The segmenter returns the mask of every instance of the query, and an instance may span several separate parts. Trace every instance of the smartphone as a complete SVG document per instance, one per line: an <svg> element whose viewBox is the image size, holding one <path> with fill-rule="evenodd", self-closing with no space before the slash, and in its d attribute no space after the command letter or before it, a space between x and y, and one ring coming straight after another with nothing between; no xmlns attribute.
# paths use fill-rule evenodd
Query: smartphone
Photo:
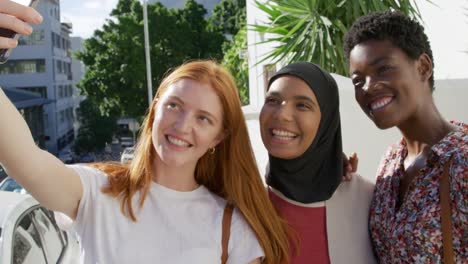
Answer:
<svg viewBox="0 0 468 264"><path fill-rule="evenodd" d="M17 40L20 36L20 35L13 31L8 29L0 28L0 36L3 37L15 39ZM0 49L0 64L1 64L5 63L8 59L12 51L12 49ZM12 1L23 5L27 5L34 8L36 7L39 1L40 0L12 0Z"/></svg>

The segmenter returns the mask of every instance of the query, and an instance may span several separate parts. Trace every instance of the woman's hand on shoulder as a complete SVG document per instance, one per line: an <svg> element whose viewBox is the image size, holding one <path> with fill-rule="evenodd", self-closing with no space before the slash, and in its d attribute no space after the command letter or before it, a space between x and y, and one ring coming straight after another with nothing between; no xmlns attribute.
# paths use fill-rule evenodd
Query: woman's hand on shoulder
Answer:
<svg viewBox="0 0 468 264"><path fill-rule="evenodd" d="M32 27L28 23L38 24L42 22L42 17L37 11L30 7L25 6L8 0L0 0L0 28L7 29L11 30L20 34L27 35L32 34ZM3 49L13 48L17 46L17 41L13 39L4 37L0 37L0 48Z"/></svg>
<svg viewBox="0 0 468 264"><path fill-rule="evenodd" d="M344 152L343 155L343 174L342 181L351 181L352 178L354 173L357 171L358 165L358 161L357 153L353 152L348 158Z"/></svg>

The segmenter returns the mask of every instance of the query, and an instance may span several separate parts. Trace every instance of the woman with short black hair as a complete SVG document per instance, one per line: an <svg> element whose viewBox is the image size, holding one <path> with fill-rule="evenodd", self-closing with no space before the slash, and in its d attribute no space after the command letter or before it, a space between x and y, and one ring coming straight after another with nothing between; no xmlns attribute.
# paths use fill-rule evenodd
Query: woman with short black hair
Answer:
<svg viewBox="0 0 468 264"><path fill-rule="evenodd" d="M356 100L368 117L381 129L396 127L400 130L403 138L399 143L390 147L383 158L377 174L377 180L370 215L370 227L374 249L382 263L452 263L465 263L468 257L467 237L466 233L468 218L467 213L468 187L468 125L458 122L449 122L444 119L435 105L432 94L434 87L433 70L434 66L431 48L423 27L416 21L397 12L377 12L359 18L348 31L345 40L344 50L349 62L349 70L355 89Z"/></svg>

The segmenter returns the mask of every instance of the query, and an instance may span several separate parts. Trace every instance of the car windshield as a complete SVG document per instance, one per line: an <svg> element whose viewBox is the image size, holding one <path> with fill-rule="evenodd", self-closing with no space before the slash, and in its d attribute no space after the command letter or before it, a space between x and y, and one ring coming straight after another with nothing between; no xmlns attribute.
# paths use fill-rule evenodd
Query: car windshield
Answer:
<svg viewBox="0 0 468 264"><path fill-rule="evenodd" d="M6 173L3 167L0 165L0 179L3 179L1 178L6 177Z"/></svg>
<svg viewBox="0 0 468 264"><path fill-rule="evenodd" d="M6 178L0 185L0 190L14 192L21 192L21 190L23 190L22 186L17 183L14 179L10 178Z"/></svg>

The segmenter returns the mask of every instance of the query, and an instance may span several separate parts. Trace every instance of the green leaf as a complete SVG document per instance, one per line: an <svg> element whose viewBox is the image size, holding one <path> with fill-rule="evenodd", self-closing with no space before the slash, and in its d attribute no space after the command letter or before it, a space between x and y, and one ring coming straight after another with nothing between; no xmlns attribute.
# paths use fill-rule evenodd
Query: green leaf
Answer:
<svg viewBox="0 0 468 264"><path fill-rule="evenodd" d="M396 9L408 15L418 17L419 11L415 0L389 0L385 1L375 0L365 0L353 1L343 0L339 1L319 0L271 0L264 3L256 2L257 6L268 16L267 26L251 27L254 31L271 34L265 35L266 39L260 43L277 43L272 51L263 57L260 62L270 60L274 63L280 62L287 63L298 60L319 62L328 71L346 75L346 62L342 50L343 37L353 22L360 16L373 11Z"/></svg>

